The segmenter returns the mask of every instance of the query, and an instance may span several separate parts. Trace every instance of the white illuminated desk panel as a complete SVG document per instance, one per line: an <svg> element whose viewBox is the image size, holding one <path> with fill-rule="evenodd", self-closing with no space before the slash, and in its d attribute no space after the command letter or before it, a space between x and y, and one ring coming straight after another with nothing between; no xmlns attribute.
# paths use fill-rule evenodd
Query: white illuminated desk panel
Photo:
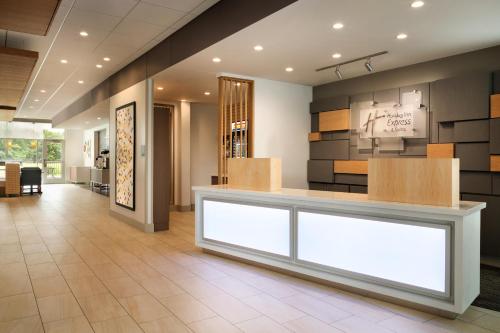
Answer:
<svg viewBox="0 0 500 333"><path fill-rule="evenodd" d="M480 210L485 207L485 203L463 202L456 208L371 201L363 194L285 189L273 192L251 191L218 186L192 187L196 194L196 243L198 247L257 262L415 304L451 315L463 313L479 293L480 245Z"/></svg>

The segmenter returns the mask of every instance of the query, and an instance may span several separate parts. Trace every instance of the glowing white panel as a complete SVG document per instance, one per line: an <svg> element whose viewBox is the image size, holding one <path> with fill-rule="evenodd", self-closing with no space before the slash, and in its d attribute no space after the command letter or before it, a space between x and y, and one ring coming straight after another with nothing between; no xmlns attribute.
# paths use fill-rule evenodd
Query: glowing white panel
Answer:
<svg viewBox="0 0 500 333"><path fill-rule="evenodd" d="M203 235L205 239L214 240L275 254L286 256L290 256L290 211L285 209L245 205L207 200L203 200Z"/></svg>
<svg viewBox="0 0 500 333"><path fill-rule="evenodd" d="M348 271L437 291L445 293L446 287L446 258L447 242L446 228L434 228L421 225L411 225L340 216L303 212L298 212L298 259Z"/></svg>

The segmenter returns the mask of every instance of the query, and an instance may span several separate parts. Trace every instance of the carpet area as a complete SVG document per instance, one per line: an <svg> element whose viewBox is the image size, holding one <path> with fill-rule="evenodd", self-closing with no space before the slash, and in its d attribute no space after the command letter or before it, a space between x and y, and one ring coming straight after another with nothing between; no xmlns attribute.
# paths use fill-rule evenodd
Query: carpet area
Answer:
<svg viewBox="0 0 500 333"><path fill-rule="evenodd" d="M473 303L473 305L484 308L496 311L500 311L500 268L485 265L481 265L480 288L480 294Z"/></svg>

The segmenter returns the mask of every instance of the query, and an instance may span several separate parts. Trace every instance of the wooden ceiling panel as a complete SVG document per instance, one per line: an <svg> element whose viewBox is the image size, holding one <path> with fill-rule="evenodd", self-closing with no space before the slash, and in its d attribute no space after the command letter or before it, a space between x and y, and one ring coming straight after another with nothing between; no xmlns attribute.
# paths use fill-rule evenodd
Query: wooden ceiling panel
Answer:
<svg viewBox="0 0 500 333"><path fill-rule="evenodd" d="M34 67L38 59L38 52L17 49L0 47L0 106L17 107L25 89Z"/></svg>
<svg viewBox="0 0 500 333"><path fill-rule="evenodd" d="M0 29L20 32L44 36L46 35L61 0L0 0Z"/></svg>

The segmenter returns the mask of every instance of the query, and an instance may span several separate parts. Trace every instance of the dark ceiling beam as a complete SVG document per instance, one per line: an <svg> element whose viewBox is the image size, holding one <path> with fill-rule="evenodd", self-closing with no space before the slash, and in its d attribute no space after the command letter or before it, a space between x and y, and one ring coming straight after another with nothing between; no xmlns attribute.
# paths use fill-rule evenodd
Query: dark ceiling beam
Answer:
<svg viewBox="0 0 500 333"><path fill-rule="evenodd" d="M109 97L118 93L164 70L239 31L295 2L298 0L221 0L161 42L153 48L114 74L53 117L52 121L55 126Z"/></svg>

